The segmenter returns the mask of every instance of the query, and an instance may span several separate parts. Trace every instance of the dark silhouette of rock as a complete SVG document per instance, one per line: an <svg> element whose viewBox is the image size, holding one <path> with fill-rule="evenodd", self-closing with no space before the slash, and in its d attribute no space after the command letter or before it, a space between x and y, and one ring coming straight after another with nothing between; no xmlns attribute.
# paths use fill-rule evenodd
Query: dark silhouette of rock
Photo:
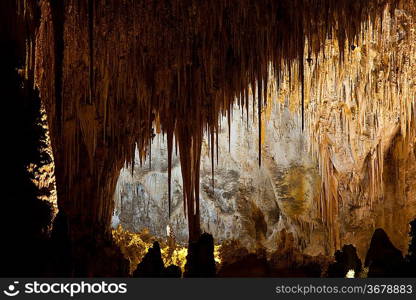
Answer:
<svg viewBox="0 0 416 300"><path fill-rule="evenodd" d="M60 211L54 219L53 228L51 235L51 242L53 249L54 254L52 258L53 264L52 270L54 277L67 277L71 276L72 257L72 249L71 242L69 237L68 222L67 217L63 211Z"/></svg>
<svg viewBox="0 0 416 300"><path fill-rule="evenodd" d="M159 243L155 241L152 248L150 248L146 254L143 259L138 265L137 269L134 271L133 276L136 277L161 277L162 272L164 268L163 260L162 260L160 248Z"/></svg>
<svg viewBox="0 0 416 300"><path fill-rule="evenodd" d="M298 249L294 248L289 248L282 252L278 250L272 253L269 261L269 265L271 272L271 277L320 277L322 272L322 267L325 263L323 257L318 256L314 257L301 253Z"/></svg>
<svg viewBox="0 0 416 300"><path fill-rule="evenodd" d="M27 31L33 29L33 22L22 22L18 12L14 9L18 3L14 1L1 1L0 6L1 25L0 34L0 65L1 93L2 111L7 112L3 114L2 119L5 126L2 133L3 149L2 173L4 174L2 182L3 189L2 210L3 214L0 220L2 243L2 255L0 259L0 277L26 277L47 276L47 264L50 252L48 240L48 232L52 217L52 210L49 203L38 198L49 195L47 188L41 189L33 183L34 173L28 170L29 165L34 166L33 172L51 162L51 157L42 151L45 141L46 130L42 127L41 104L38 91L34 87L33 77L19 75L18 70L25 67L25 54L27 50L24 41L28 39Z"/></svg>
<svg viewBox="0 0 416 300"><path fill-rule="evenodd" d="M287 231L284 229L279 232L279 238L276 250L270 254L269 264L272 277L320 277L322 270L322 265L326 265L328 263L320 256L312 257L301 252L297 247L293 233Z"/></svg>
<svg viewBox="0 0 416 300"><path fill-rule="evenodd" d="M270 277L270 269L267 260L263 257L259 257L255 254L248 254L237 261L233 263L225 265L221 268L218 274L218 277Z"/></svg>
<svg viewBox="0 0 416 300"><path fill-rule="evenodd" d="M335 259L336 262L329 265L327 273L328 273L328 277L343 278L348 270L346 270L345 265L342 261L343 260L342 256L342 251L338 250L334 253Z"/></svg>
<svg viewBox="0 0 416 300"><path fill-rule="evenodd" d="M409 245L408 256L407 256L409 260L414 261L412 262L416 263L416 217L414 220L410 222L411 229L409 235L411 236L411 240Z"/></svg>
<svg viewBox="0 0 416 300"><path fill-rule="evenodd" d="M319 262L310 262L296 269L291 273L289 273L291 278L292 277L308 277L317 278L321 277L322 269L322 268Z"/></svg>
<svg viewBox="0 0 416 300"><path fill-rule="evenodd" d="M162 276L160 277L173 278L181 278L182 273L181 268L175 265L170 265L162 271Z"/></svg>
<svg viewBox="0 0 416 300"><path fill-rule="evenodd" d="M333 277L342 278L346 276L347 272L351 269L355 271L356 277L362 270L362 264L357 254L356 249L353 245L344 245L341 251L337 250L335 253L335 258L336 262L328 266L328 277Z"/></svg>
<svg viewBox="0 0 416 300"><path fill-rule="evenodd" d="M168 277L181 278L181 269L177 266L171 265L166 268L165 269L161 254L159 243L155 241L144 257L142 261L138 264L137 269L133 272L133 277Z"/></svg>
<svg viewBox="0 0 416 300"><path fill-rule="evenodd" d="M369 268L368 277L402 277L404 274L403 267L404 269L404 262L401 251L394 247L384 230L378 227L375 231L372 237L369 250L368 250L365 261L365 266Z"/></svg>
<svg viewBox="0 0 416 300"><path fill-rule="evenodd" d="M200 236L197 242L191 242L189 245L187 259L187 264L186 262L184 277L215 277L216 271L215 267L214 252L214 243L212 235L205 233Z"/></svg>
<svg viewBox="0 0 416 300"><path fill-rule="evenodd" d="M408 253L406 257L406 277L416 277L416 219L410 222L410 224L411 228L409 234L411 238L411 240L409 244Z"/></svg>
<svg viewBox="0 0 416 300"><path fill-rule="evenodd" d="M256 253L247 254L240 258L229 263L224 263L218 273L218 277L320 277L321 273L320 257L312 257L301 254L298 250L291 248L283 252L277 251L270 255L270 260L267 259L267 253L262 249L258 249Z"/></svg>

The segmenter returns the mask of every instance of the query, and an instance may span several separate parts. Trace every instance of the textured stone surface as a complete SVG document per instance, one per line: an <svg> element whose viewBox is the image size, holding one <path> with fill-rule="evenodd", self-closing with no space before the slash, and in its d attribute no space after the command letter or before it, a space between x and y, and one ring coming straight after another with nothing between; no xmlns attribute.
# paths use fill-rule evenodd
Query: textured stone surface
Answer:
<svg viewBox="0 0 416 300"><path fill-rule="evenodd" d="M260 108L266 100L269 79L281 83L289 76L291 105L302 110L307 107L309 90L313 84L326 82L326 70L308 71L314 61L321 61L327 43L333 45L339 67L346 52L343 47L360 39L362 31L379 44L386 39L381 25L384 10L394 14L395 8L406 8L413 17L414 4L405 0L343 1L324 0L234 1L158 1L149 6L146 2L109 0L104 5L99 1L59 1L43 0L29 3L36 8L35 14L22 14L37 25L27 34L27 53L32 53L26 67L28 76L33 76L47 113L54 158L59 207L67 213L74 236L78 235L77 224L81 223L86 234L92 236L103 231L108 237L117 176L125 161L133 162L136 143L142 159L148 152L148 143L154 132L159 130L171 138L176 136L181 154L183 189L186 200L191 238L197 238L199 226L198 196L200 179L199 172L202 135L207 132L216 134L220 117L229 114L232 105L238 103L245 108L252 104L245 96L249 87L257 87L254 92L261 99L256 103ZM408 92L411 81L401 80L401 74L405 70L401 61L392 56L387 58L390 65L398 70L395 79L400 82L394 107L406 107ZM376 92L373 87L372 69L363 65L360 96L373 97ZM332 226L335 221L332 199L325 216ZM329 74L342 78L345 70L338 68L330 69ZM19 7L26 9L27 1L18 0ZM332 240L338 241L336 230L331 232ZM382 96L387 98L391 90L385 89ZM270 77L270 66L277 73ZM373 37L373 31L382 33ZM409 28L404 27L404 37ZM402 118L405 124L409 118Z"/></svg>
<svg viewBox="0 0 416 300"><path fill-rule="evenodd" d="M263 145L263 166L258 168L258 130L250 120L248 129L245 121L246 115L242 120L239 109L234 109L235 117L231 124L230 152L229 150L227 125L219 135L219 159L214 161L214 189L212 185L211 161L208 151L207 139L204 141L201 165L201 225L204 231L212 233L217 242L227 239L240 239L249 250L259 245L270 247L276 242L276 233L285 228L293 232L298 238L299 246L306 247L305 238L309 241L310 236L299 236L300 228L304 222L312 222L311 213L313 198L317 196L316 188L319 184L319 178L317 169L306 149L305 136L301 131L299 119L277 102L274 108L276 118L266 124L266 141ZM122 169L115 194L117 218L125 228L135 231L148 227L154 235L165 236L168 222L173 229L178 240L183 242L187 241L187 227L183 212L182 189L179 164L176 155L173 161L173 178L172 217L168 219L166 144L159 135L153 141L152 148L151 169L148 160L141 168L138 161L132 177L130 169ZM324 248L316 245L322 252Z"/></svg>
<svg viewBox="0 0 416 300"><path fill-rule="evenodd" d="M97 1L19 1L7 1L2 12L20 19L28 30L12 32L12 41L18 36L19 59L23 64L12 67L31 81L45 104L56 165L55 169L59 207L68 217L70 240L82 249L85 238L94 241L110 238L109 226L117 177L124 161L133 162L136 142L142 159L148 152L148 142L156 130L178 138L181 157L183 187L190 219L190 234L199 233L198 193L200 179L206 204L203 224L206 230L225 237L241 236L246 245L270 244L273 248L275 233L284 228L293 233L297 245L310 253L331 252L349 238L364 245L374 225L381 226L404 245L408 216L414 215L414 136L415 62L414 3L410 1L320 1L310 0L288 1L164 1L148 5L134 1L107 1L104 6ZM287 159L290 153L301 154L296 137L290 137L293 127L290 122L275 126L269 144L264 145L263 171L255 168L255 155L250 152L257 142L249 134L232 134L232 145L249 144L249 150L236 151L229 160L225 151L219 152L225 161L219 169L217 188L209 201L209 167L203 162L201 179L199 164L202 136L205 131L216 133L219 116L231 113L232 104L239 102L245 107L252 103L242 96L250 86L257 86L256 94L266 102L270 63L274 67L281 92L286 90L290 105L306 111L306 128L312 138L303 138L300 149L308 143L318 160L321 185L317 184L309 163L300 159ZM162 200L151 185L164 186L161 178L142 182L143 192L134 186L127 190L151 199ZM164 206L148 202L139 215L155 223L163 218ZM292 148L281 155L287 134ZM273 112L270 124L282 116ZM137 203L131 200L133 216ZM185 218L177 218L179 227ZM315 191L319 191L319 199L315 200ZM279 128L286 132L279 137Z"/></svg>
<svg viewBox="0 0 416 300"><path fill-rule="evenodd" d="M211 160L208 139L204 139L201 163L201 226L203 230L212 233L217 243L230 239L237 239L250 250L263 246L273 252L282 241L279 232L283 229L292 233L295 247L310 255L333 255L335 248L330 241L331 230L336 226L340 245L351 244L356 246L359 255L363 260L375 228L383 227L397 247L406 253L408 242L408 223L416 214L416 187L414 122L406 139L400 134L398 122L386 118L383 128L377 130L377 137L360 134L352 143L347 133L337 131L337 121L323 114L320 121L335 125L325 133L334 136L335 143L329 147L327 159L333 164L335 170L331 177L337 182L337 224L325 223L319 211L319 204L322 199L322 175L313 153L308 147L311 142L309 134L301 130L300 119L296 113L291 111L289 105L280 101L274 96L262 115L265 126L262 149L262 167L258 167L258 135L257 120L251 120L253 113L249 113L249 128L244 114L242 118L240 109L234 109L229 141L227 120L223 119L223 128L219 136L219 160L214 154L214 190L212 185ZM113 220L115 225L120 222L127 229L137 231L148 227L153 235L165 237L167 224L172 227L179 241L187 242L187 225L183 213L182 187L178 158L174 155L172 179L173 194L171 219L168 218L166 143L159 134L152 142L151 169L149 159L140 167L138 160L132 177L130 169L125 168L121 172L115 195L116 208ZM372 169L365 162L378 148L379 140L383 140L383 148L380 154L383 158L382 190L374 202L368 200L370 190ZM361 148L354 153L352 146ZM333 107L329 106L325 112L329 112Z"/></svg>

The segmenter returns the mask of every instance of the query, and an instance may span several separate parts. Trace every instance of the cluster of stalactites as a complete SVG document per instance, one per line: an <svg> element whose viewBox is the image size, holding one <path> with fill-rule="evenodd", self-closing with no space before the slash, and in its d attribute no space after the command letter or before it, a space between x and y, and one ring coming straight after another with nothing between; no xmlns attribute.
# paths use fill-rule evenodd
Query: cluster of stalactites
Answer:
<svg viewBox="0 0 416 300"><path fill-rule="evenodd" d="M110 0L104 4L98 0L80 1L63 1L41 0L40 5L40 24L36 34L36 84L39 88L48 114L58 173L58 181L76 207L86 207L79 201L82 185L77 180L80 171L91 175L96 191L84 197L101 197L110 202L116 181L108 173L117 173L125 161L134 162L135 144L139 148L140 160L145 158L156 128L167 135L170 167L174 136L180 152L187 216L195 216L195 227L199 221L199 166L202 136L206 131L210 137L213 154L220 116L231 116L232 106L236 102L244 108L249 106L249 85L257 96L257 110L260 114L266 101L270 66L274 71L278 87L287 73L291 82L299 82L301 114L305 116L306 86L306 64L325 54L325 45L328 40L338 42L339 62L344 61L344 44L353 44L359 37L359 33L382 17L386 4L392 12L405 1L365 0L270 0L260 1L242 0L220 1L154 1ZM98 203L90 208L98 213L97 218L109 221L112 205ZM259 116L259 150L261 150L261 119ZM81 187L73 188L76 183Z"/></svg>
<svg viewBox="0 0 416 300"><path fill-rule="evenodd" d="M322 191L321 198L317 205L323 222L328 225L333 247L339 248L339 225L338 215L339 207L350 201L350 205L366 206L372 209L373 204L384 196L384 159L397 136L403 137L401 160L406 161L416 137L416 66L413 60L416 56L416 36L415 32L416 18L414 3L409 3L403 7L392 12L385 11L381 18L369 21L366 27L351 44L338 44L328 41L317 59L305 68L305 72L308 108L306 113L307 125L311 150L318 160L322 179ZM349 182L347 188L354 199L343 199L338 180ZM401 196L405 198L404 183L396 187L402 189ZM344 53L343 64L339 63L341 53Z"/></svg>

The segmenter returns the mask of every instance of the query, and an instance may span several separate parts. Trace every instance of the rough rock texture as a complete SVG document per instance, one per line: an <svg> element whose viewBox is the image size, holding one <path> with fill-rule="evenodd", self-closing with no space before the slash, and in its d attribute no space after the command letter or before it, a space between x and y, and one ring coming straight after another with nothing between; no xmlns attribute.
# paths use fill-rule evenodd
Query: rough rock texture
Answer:
<svg viewBox="0 0 416 300"><path fill-rule="evenodd" d="M276 72L276 81L280 83L286 72L302 96L292 98L304 113L306 92L305 58L312 60L322 52L329 36L335 45L341 45L338 54L344 55L343 45L354 42L359 32L377 21L388 4L390 13L394 8L408 5L406 1L334 1L330 0L234 1L167 1L150 3L124 0L111 0L104 4L96 0L86 1L39 1L39 25L32 34L29 46L36 49L32 71L47 112L56 167L56 175L59 206L67 212L73 240L78 239L77 232L84 231L88 235L101 234L109 236L109 226L112 210L112 200L118 173L125 161L133 162L137 142L140 158L144 158L149 151L148 146L154 132L160 130L167 135L169 154L173 149L171 141L176 136L180 154L184 195L191 239L197 239L199 232L199 209L200 155L203 132L215 135L218 130L218 120L222 115L231 114L231 105L237 101L242 107L249 108L247 97L249 85L258 98L259 112L266 101L270 65ZM258 120L260 133L262 121ZM82 224L83 229L77 228L77 224Z"/></svg>
<svg viewBox="0 0 416 300"><path fill-rule="evenodd" d="M372 234L376 228L381 227L388 233L394 245L403 251L407 251L409 223L416 215L416 168L416 123L416 93L414 81L416 70L415 62L406 58L416 55L415 43L416 37L414 30L409 29L415 26L415 20L408 11L396 10L393 16L384 15L384 23L378 25L383 35L383 39L372 39L367 31L351 48L347 60L350 62L341 68L337 62L339 58L331 45L327 50L328 56L319 73L326 78L325 83L312 84L309 114L312 152L317 154L322 181L322 192L318 208L324 222L329 229L330 243L338 250L342 244L353 244L357 246L359 255L363 258ZM343 73L339 79L329 73L339 68ZM365 69L371 71L372 77L365 77Z"/></svg>
<svg viewBox="0 0 416 300"><path fill-rule="evenodd" d="M286 201L279 209L293 215L283 222L298 223L297 236L308 235L321 225L310 220L320 219L327 234L321 239L328 242L330 249L339 248L344 237L357 240L369 232L355 234L364 224L353 224L354 230L349 230L341 217L350 213L350 206L359 207L356 220L372 220L374 204L386 199L393 206L391 212L383 209L376 220L388 226L396 221L395 197L406 195L398 204L406 207L414 194L411 172L404 169L412 165L414 134L414 60L414 3L410 1L297 0L173 1L90 0L86 1L40 1L6 0L3 13L17 18L25 30L13 32L10 41L18 40L17 58L7 70L15 75L20 72L31 81L28 91L38 91L47 113L54 159L59 209L67 216L69 241L75 246L72 254L79 267L86 261L84 243L109 240L113 198L119 172L125 162L134 163L136 143L142 160L150 151L149 144L155 132L166 133L169 157L173 150L173 135L177 140L180 156L182 185L190 238L196 241L199 235L200 164L203 133L209 133L211 154L215 147L214 137L219 130L218 121L224 114L230 118L234 103L248 110L250 104L257 105L259 116L268 99L269 79L278 84L282 93L286 89L289 105L301 112L301 127L309 131L311 153L317 155L322 184L319 201L315 201L312 215L306 210L299 214L299 201ZM275 216L262 211L261 202L250 201L247 210L255 221L249 234L260 240L272 230L263 219ZM343 153L354 158L352 168L344 170L334 153ZM389 148L399 171L382 167ZM391 148L390 140L396 140L392 124L400 127L397 148ZM348 52L353 43L359 43L355 62L348 61L353 55ZM262 139L258 138L259 163L267 164L267 158L262 156ZM344 102L328 100L327 93L346 97ZM401 178L391 181L392 176L381 176L387 169ZM261 138L265 127L258 116L258 131ZM258 101L247 101L250 87ZM372 52L372 47L360 47L366 43L374 43L378 52ZM332 139L331 131L341 134L341 141ZM87 266L84 274L91 275L95 266ZM369 137L366 143L356 141L364 135ZM388 20L392 13L399 22ZM388 140L375 141L381 134ZM93 250L105 256L99 246ZM299 238L300 245L308 240ZM332 59L326 63L328 54ZM271 77L270 68L275 72Z"/></svg>
<svg viewBox="0 0 416 300"><path fill-rule="evenodd" d="M171 277L180 278L182 273L179 267L174 265L171 265L165 268L164 263L162 259L160 247L158 242L154 242L152 247L148 251L141 262L138 264L137 268L133 273L133 277Z"/></svg>
<svg viewBox="0 0 416 300"><path fill-rule="evenodd" d="M263 277L270 277L270 268L267 261L265 257L259 257L255 254L248 254L248 255L240 257L240 259L234 263L223 265L218 274L218 277L247 277L251 278L256 277L254 278Z"/></svg>
<svg viewBox="0 0 416 300"><path fill-rule="evenodd" d="M317 253L324 252L324 240L319 239L317 234L319 227L313 234L301 232L303 222L313 221L310 215L314 200L318 196L319 176L317 165L307 151L305 137L301 130L300 118L291 114L286 105L275 102L272 116L266 124L263 152L263 165L259 169L257 148L258 128L250 123L248 127L245 118L241 119L239 110L235 108L231 126L231 138L229 143L227 124L219 134L218 151L220 156L215 156L214 169L214 178L211 172L211 161L207 138L203 144L201 166L201 185L200 189L201 205L201 226L204 231L211 233L218 243L227 239L239 239L248 249L253 250L258 246L275 247L278 232L284 228L296 235L299 246L303 248L313 240ZM166 225L171 226L178 241L186 242L188 238L186 219L183 215L182 186L178 157L174 155L172 165L172 211L169 219L167 180L166 143L160 135L153 140L151 159L141 166L137 161L132 177L131 168L124 168L121 172L115 194L115 204L114 227L119 223L125 228L136 232L148 227L153 235L162 237L166 236Z"/></svg>
<svg viewBox="0 0 416 300"><path fill-rule="evenodd" d="M293 234L282 230L280 233L280 240L278 246L272 253L268 253L267 249L263 248L259 248L253 253L248 253L248 250L235 240L225 242L221 248L220 253L222 264L218 274L221 277L240 277L238 276L248 277L319 277L323 275L323 270L325 270L329 262L329 258L322 256L311 256L303 253L296 247Z"/></svg>
<svg viewBox="0 0 416 300"><path fill-rule="evenodd" d="M218 165L215 156L214 190L212 186L211 161L206 139L203 148L201 166L201 226L204 231L212 233L217 243L230 239L237 239L246 247L252 251L257 247L265 247L273 251L281 241L279 233L283 228L294 235L296 247L307 254L316 255L322 254L331 255L335 252L333 247L328 241L328 232L317 211L322 181L318 167L307 147L308 142L301 130L299 117L295 114L291 113L285 104L275 101L272 106L266 127L263 148L263 165L259 169L257 152L254 146L257 141L256 126L246 126L246 122L238 117L241 111L234 109L235 117L231 124L231 140L228 144L228 131L225 127L219 135L219 150ZM152 234L161 237L166 236L166 225L171 226L178 240L182 242L187 242L187 224L183 214L182 189L179 164L176 155L173 159L172 186L173 192L171 218L168 213L167 182L166 143L160 135L153 140L151 164L148 160L142 167L137 163L132 176L131 168L124 168L121 172L115 195L115 204L114 227L120 223L123 227L132 231L139 231L144 228L149 228ZM376 226L383 226L389 232L396 246L406 252L408 244L408 223L416 212L416 194L413 190L415 183L414 156L412 152L407 161L398 166L389 151L385 158L386 162L384 172L400 172L408 178L402 181L395 176L386 175L386 192L375 208L367 204L357 206L348 202L339 207L340 236L342 244L351 243L356 246L363 260ZM331 156L344 171L338 178L349 183L347 175L358 171L352 167L346 168L348 161L341 153L333 152ZM400 137L388 142L393 148L403 147ZM349 198L360 197L354 191L342 190L344 196ZM407 193L403 194L396 190L402 185ZM390 136L388 130L385 135Z"/></svg>
<svg viewBox="0 0 416 300"><path fill-rule="evenodd" d="M185 268L184 277L201 277L206 278L211 277L215 277L216 273L216 264L214 258L214 241L212 235L205 233L203 233L198 240L189 243L188 254L186 258L186 263Z"/></svg>
<svg viewBox="0 0 416 300"><path fill-rule="evenodd" d="M33 2L27 3L26 14L29 18L25 21L18 13L18 1L0 1L0 84L1 88L0 99L3 104L2 125L3 123L2 146L3 159L2 164L4 191L1 204L3 213L0 219L0 233L2 240L2 255L0 259L0 277L24 277L47 276L53 273L50 262L50 243L48 238L52 215L52 207L45 200L50 194L48 183L42 186L37 185L42 169L51 163L51 157L43 151L46 146L46 134L43 119L40 112L41 102L38 91L33 89L33 74L29 72L31 64L27 61L33 58L34 49L27 49L26 39L37 25L35 20L30 18L37 13Z"/></svg>

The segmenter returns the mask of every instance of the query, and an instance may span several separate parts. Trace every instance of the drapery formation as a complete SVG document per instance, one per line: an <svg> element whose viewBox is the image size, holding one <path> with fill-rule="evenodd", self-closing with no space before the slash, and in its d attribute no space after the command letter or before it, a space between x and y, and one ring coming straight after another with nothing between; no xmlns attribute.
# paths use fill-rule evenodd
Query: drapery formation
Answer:
<svg viewBox="0 0 416 300"><path fill-rule="evenodd" d="M415 5L410 1L390 0L297 0L163 1L108 0L62 1L51 0L29 1L17 0L18 15L25 20L35 20L36 25L26 29L26 73L34 75L36 87L46 108L55 160L59 208L69 216L71 226L81 226L91 233L100 232L110 224L113 195L118 173L125 161L134 162L135 144L139 148L141 159L145 159L155 130L160 130L167 135L170 153L173 149L173 135L180 154L184 191L191 241L199 236L199 167L202 135L207 132L212 136L210 146L214 149L219 117L224 114L230 118L232 104L243 106L257 105L259 114L267 101L270 67L274 70L277 87L281 84L286 74L290 83L298 82L296 104L303 116L308 117L308 96L314 88L306 82L318 78L317 74L304 72L307 63L321 64L326 42L331 39L337 47L339 64L344 61L345 47L359 43L359 34L383 18L386 6L391 13L396 8ZM330 212L335 202L332 184L325 180L326 203L322 207L323 216L333 218ZM256 95L257 101L249 104L249 89ZM308 128L309 120L303 118L304 128ZM261 139L259 145L259 164L261 164ZM321 163L322 169L330 171L325 163ZM259 133L261 137L261 120L259 116ZM335 72L344 72L341 66Z"/></svg>

